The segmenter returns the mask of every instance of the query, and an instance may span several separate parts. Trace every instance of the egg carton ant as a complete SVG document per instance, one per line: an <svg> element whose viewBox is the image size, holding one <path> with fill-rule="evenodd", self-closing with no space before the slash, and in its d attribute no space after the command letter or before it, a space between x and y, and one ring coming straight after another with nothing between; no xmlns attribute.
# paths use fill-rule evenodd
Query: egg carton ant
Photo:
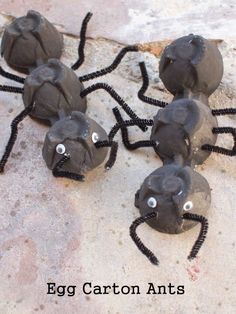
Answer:
<svg viewBox="0 0 236 314"><path fill-rule="evenodd" d="M205 217L210 206L211 198L211 191L207 180L194 170L195 166L201 164L214 152L230 156L236 156L236 129L228 127L218 127L217 115L236 114L236 109L230 108L213 110L209 107L208 98L216 89L219 85L223 74L223 63L221 55L217 47L202 37L191 34L176 40L166 47L160 59L159 70L160 76L165 86L174 96L173 100L170 104L145 96L149 83L147 71L144 63L139 63L143 79L143 84L138 93L139 98L146 103L161 107L154 118L149 120L141 119L124 121L118 109L113 110L118 123L114 127L115 132L121 129L123 143L127 149L134 150L143 147L152 147L159 156L163 162L163 166L150 174L144 181L135 196L135 206L139 209L141 216L134 221L130 227L130 235L138 248L153 264L157 265L159 262L155 255L146 247L138 236L136 230L139 225L146 222L157 231L172 234L178 234L193 228L197 223L202 223L198 238L193 246L188 258L190 260L196 257L206 237L209 223ZM145 141L129 142L128 127L134 125L152 127L150 139ZM234 144L232 149L216 146L217 134L229 133L233 135Z"/></svg>
<svg viewBox="0 0 236 314"><path fill-rule="evenodd" d="M83 173L96 167L103 162L107 154L107 147L111 147L111 153L105 167L109 170L115 162L118 146L117 142L110 141L104 129L93 120L85 115L87 107L86 96L96 90L101 89L105 90L125 111L133 120L138 118L125 101L106 83L96 83L85 89L82 83L112 72L117 67L127 52L137 51L136 46L129 46L122 49L110 66L95 72L78 77L74 72L83 64L87 25L92 15L88 13L83 21L80 34L80 41L78 51L79 58L70 68L59 61L63 47L63 37L49 21L37 12L29 11L27 15L16 19L5 29L2 40L1 53L9 66L23 73L28 73L27 77L23 78L0 69L0 74L9 79L25 85L22 87L0 85L0 91L22 94L23 101L25 109L11 122L11 134L0 164L0 172L3 172L17 137L19 124L27 115L51 127L46 136L43 149L43 157L47 165L53 172L54 176L63 176L80 181L84 179ZM143 131L147 127L141 127Z"/></svg>

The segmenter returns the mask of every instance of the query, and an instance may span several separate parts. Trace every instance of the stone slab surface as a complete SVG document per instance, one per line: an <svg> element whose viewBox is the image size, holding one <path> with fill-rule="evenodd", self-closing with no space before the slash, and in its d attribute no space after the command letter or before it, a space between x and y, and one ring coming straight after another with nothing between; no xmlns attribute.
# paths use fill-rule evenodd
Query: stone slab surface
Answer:
<svg viewBox="0 0 236 314"><path fill-rule="evenodd" d="M208 237L197 260L190 263L185 259L197 235L199 227L177 236L158 233L146 225L140 227L139 234L147 246L156 253L160 261L160 267L153 267L138 251L129 237L129 225L139 214L133 204L135 193L145 177L162 164L150 149L144 149L137 152L128 152L120 145L117 161L110 172L106 172L102 166L88 174L85 183L79 183L64 179L55 179L46 167L41 155L43 140L48 128L26 118L21 124L18 138L4 175L0 176L1 201L0 208L0 314L28 314L35 313L62 314L66 313L155 314L221 313L234 314L236 309L235 290L236 283L235 228L235 208L236 166L235 159L212 154L205 164L196 169L207 178L212 189L212 202L208 217L210 225ZM148 92L150 96L169 101L171 97L158 79L158 57L146 52L128 54L116 71L97 81L108 82L132 107L139 116L152 119L158 109L144 104L137 99L137 92L141 84L141 80L138 62L146 61L151 85ZM97 36L106 38L89 39L86 45L86 60L78 75L90 72L110 64L116 54L123 47L114 40L124 41L110 32L111 41L103 31L105 25L112 25L114 32L120 24L97 15L101 34L91 21L90 35L97 31ZM235 92L236 38L229 28L219 46L224 58L225 72L221 85L211 98L210 102L211 108L236 107ZM111 110L117 104L103 91L97 91L88 97L88 115L103 125L108 132L115 122ZM0 93L1 140L0 151L1 156L9 136L11 120L23 109L21 96ZM88 281L103 285L116 283L120 285L140 285L142 295L93 295L85 296L80 290L83 283ZM158 285L185 285L185 295L145 295L148 282L152 282ZM77 285L78 289L75 297L59 297L46 295L46 282ZM65 36L65 49L62 60L69 66L75 61L78 42L76 38ZM109 7L115 17L120 14L123 20L122 7L128 2L136 10L135 1L117 1L115 6ZM57 24L59 6L50 1L43 7ZM80 19L94 1L87 1L82 10L76 7L70 20ZM161 14L170 20L175 4L171 2L166 6L162 5ZM67 2L61 1L63 5L60 9L65 15L61 20L66 21L66 10L74 9L77 2L73 1ZM224 117L218 119L221 126L235 126L235 117ZM1 11L11 13L16 2L1 1ZM135 127L130 131L133 139L146 139L149 133L143 134ZM220 136L216 144L230 147L232 143L230 136ZM182 13L193 10L193 1L187 1ZM96 1L96 7L104 7L106 13L106 1ZM17 16L23 13L21 4L28 2L18 2ZM147 37L137 38L134 30L133 40L149 41ZM9 20L0 15L1 28ZM226 28L233 14L231 9L228 18L225 18ZM212 38L219 38L218 34L209 31L208 36ZM9 81L0 77L0 84L13 84ZM173 32L181 32L181 26L173 26ZM41 1L35 1L35 9L40 9ZM10 71L5 62L1 59L0 64ZM205 6L204 2L198 1L195 6ZM209 1L217 6L220 1ZM88 87L96 81L85 83ZM191 21L196 25L196 20L192 16ZM221 5L227 8L229 1ZM198 23L205 24L201 18ZM172 38L170 34L165 38Z"/></svg>
<svg viewBox="0 0 236 314"><path fill-rule="evenodd" d="M37 10L46 16L53 22L56 23L63 32L73 34L78 36L80 29L80 22L88 11L94 12L94 15L88 35L94 38L102 37L128 44L130 43L156 41L166 39L171 39L185 35L187 33L197 33L210 38L235 38L236 32L235 26L236 10L235 0L222 1L218 0L201 1L193 0L164 1L158 0L88 0L72 0L68 1L62 0L50 0L46 1L32 0L27 1L23 0L1 0L0 7L0 11L14 16L20 16L25 14L27 10L32 9Z"/></svg>

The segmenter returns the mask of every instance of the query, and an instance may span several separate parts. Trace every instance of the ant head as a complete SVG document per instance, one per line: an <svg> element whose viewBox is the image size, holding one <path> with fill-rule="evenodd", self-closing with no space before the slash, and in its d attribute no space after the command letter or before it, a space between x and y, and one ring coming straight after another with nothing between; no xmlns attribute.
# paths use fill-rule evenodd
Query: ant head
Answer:
<svg viewBox="0 0 236 314"><path fill-rule="evenodd" d="M49 169L53 169L58 162L65 154L70 156L69 160L65 165L63 170L79 174L81 174L98 166L103 162L107 154L108 148L103 148L97 149L94 144L98 141L108 140L107 134L104 129L93 120L88 117L84 114L79 112L72 112L71 115L61 119L52 126L46 135L43 148L43 157Z"/></svg>
<svg viewBox="0 0 236 314"><path fill-rule="evenodd" d="M182 37L174 41L168 46L165 49L161 57L159 68L160 76L165 86L173 95L184 94L184 90L190 90L194 93L202 93L208 96L213 93L220 83L223 75L223 64L222 57L217 47L212 43L200 36L191 34L190 35Z"/></svg>
<svg viewBox="0 0 236 314"><path fill-rule="evenodd" d="M73 70L66 66L57 59L49 59L47 63L39 66L29 74L25 81L23 99L25 107L27 107L34 102L34 110L31 112L31 116L35 118L40 119L47 124L52 124L59 119L58 113L61 109L68 114L73 111L78 111L85 112L87 108L86 103L86 99L80 97L81 90L83 89L83 85L78 79Z"/></svg>
<svg viewBox="0 0 236 314"><path fill-rule="evenodd" d="M62 53L63 43L63 37L49 21L39 13L31 10L25 16L17 18L8 26L6 28L4 32L1 47L1 54L5 59L9 66L23 73L29 73L30 69L35 68L38 61L46 62L50 58L60 58Z"/></svg>
<svg viewBox="0 0 236 314"><path fill-rule="evenodd" d="M197 223L195 222L182 219L184 213L188 212L203 215L210 206L210 188L205 178L193 170L189 167L181 167L173 164L164 166L156 170L145 179L140 189L136 194L135 199L135 206L139 208L141 215L144 216L155 211L157 214L156 218L146 221L150 226L159 231L172 234L176 233L180 233L193 227Z"/></svg>
<svg viewBox="0 0 236 314"><path fill-rule="evenodd" d="M207 159L211 152L201 150L201 146L207 142L214 146L216 139L216 134L212 134L212 128L217 126L217 119L213 116L209 107L198 101L185 99L180 99L172 102L163 109L160 109L155 117L151 136L151 140L158 142L158 153L163 160L168 160L173 162L173 159L177 156L181 156L185 164L202 164Z"/></svg>

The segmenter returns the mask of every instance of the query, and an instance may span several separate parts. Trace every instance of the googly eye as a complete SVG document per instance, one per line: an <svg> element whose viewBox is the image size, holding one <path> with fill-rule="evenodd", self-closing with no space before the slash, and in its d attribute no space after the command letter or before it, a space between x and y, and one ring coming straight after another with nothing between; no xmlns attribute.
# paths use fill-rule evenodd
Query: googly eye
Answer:
<svg viewBox="0 0 236 314"><path fill-rule="evenodd" d="M93 143L94 143L98 142L99 138L98 134L95 132L93 132L92 135L92 139Z"/></svg>
<svg viewBox="0 0 236 314"><path fill-rule="evenodd" d="M66 150L65 146L62 144L58 144L56 147L56 152L59 154L64 154Z"/></svg>
<svg viewBox="0 0 236 314"><path fill-rule="evenodd" d="M157 202L155 198L154 197L150 197L147 202L147 205L151 208L155 208L157 206Z"/></svg>
<svg viewBox="0 0 236 314"><path fill-rule="evenodd" d="M188 201L184 204L183 209L184 211L188 211L192 209L193 207L193 203L190 201Z"/></svg>

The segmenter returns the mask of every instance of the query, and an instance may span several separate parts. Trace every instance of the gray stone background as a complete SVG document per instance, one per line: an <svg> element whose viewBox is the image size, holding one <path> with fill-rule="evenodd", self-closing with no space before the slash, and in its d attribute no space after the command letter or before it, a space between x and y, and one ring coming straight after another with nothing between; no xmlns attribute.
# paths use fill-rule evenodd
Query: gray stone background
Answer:
<svg viewBox="0 0 236 314"><path fill-rule="evenodd" d="M214 154L197 170L208 179L212 190L212 203L208 217L210 226L207 239L197 259L190 263L185 259L198 233L199 227L177 236L161 234L144 224L138 231L145 243L160 258L160 267L153 267L139 252L129 237L129 225L139 214L133 204L134 195L145 177L156 168L161 166L160 160L148 149L128 153L120 144L117 161L111 172L105 172L103 166L88 174L85 183L72 182L66 179L55 179L46 167L41 155L42 145L47 128L27 118L21 124L18 138L4 175L0 177L1 200L0 207L0 314L57 313L113 313L149 314L160 313L168 314L207 313L235 313L236 307L235 215L236 159ZM137 92L141 84L138 62L146 60L151 85L148 92L150 96L168 101L172 98L159 80L158 69L159 56L164 45L170 41L191 32L216 41L224 59L225 72L221 85L210 99L211 108L235 107L236 58L235 1L197 1L193 0L181 1L136 0L58 1L10 1L0 0L0 32L16 16L24 15L28 9L39 10L65 34L65 46L62 61L69 65L76 59L80 24L87 11L92 11L94 15L88 27L88 40L86 44L86 61L77 74L83 74L109 65L123 45L133 43L144 43L142 52L128 54L116 71L96 81L108 82L132 107L140 116L151 118L155 115L156 109L137 100ZM2 154L9 136L11 120L23 109L21 96L0 93L1 138L0 154ZM88 97L89 103L88 114L109 131L114 122L111 110L116 104L104 91L97 91ZM114 295L86 296L79 291L85 281L91 281L95 284L139 285L143 293L139 295ZM185 285L185 295L146 295L145 291L148 281L161 285ZM51 282L77 285L76 297L60 297L46 295L46 283ZM220 126L235 126L235 117L219 117ZM232 146L232 138L226 135L218 138L217 145ZM137 128L131 128L132 139L147 138L148 134L141 134ZM1 77L0 84L13 84ZM12 72L6 65L2 58L1 65Z"/></svg>

